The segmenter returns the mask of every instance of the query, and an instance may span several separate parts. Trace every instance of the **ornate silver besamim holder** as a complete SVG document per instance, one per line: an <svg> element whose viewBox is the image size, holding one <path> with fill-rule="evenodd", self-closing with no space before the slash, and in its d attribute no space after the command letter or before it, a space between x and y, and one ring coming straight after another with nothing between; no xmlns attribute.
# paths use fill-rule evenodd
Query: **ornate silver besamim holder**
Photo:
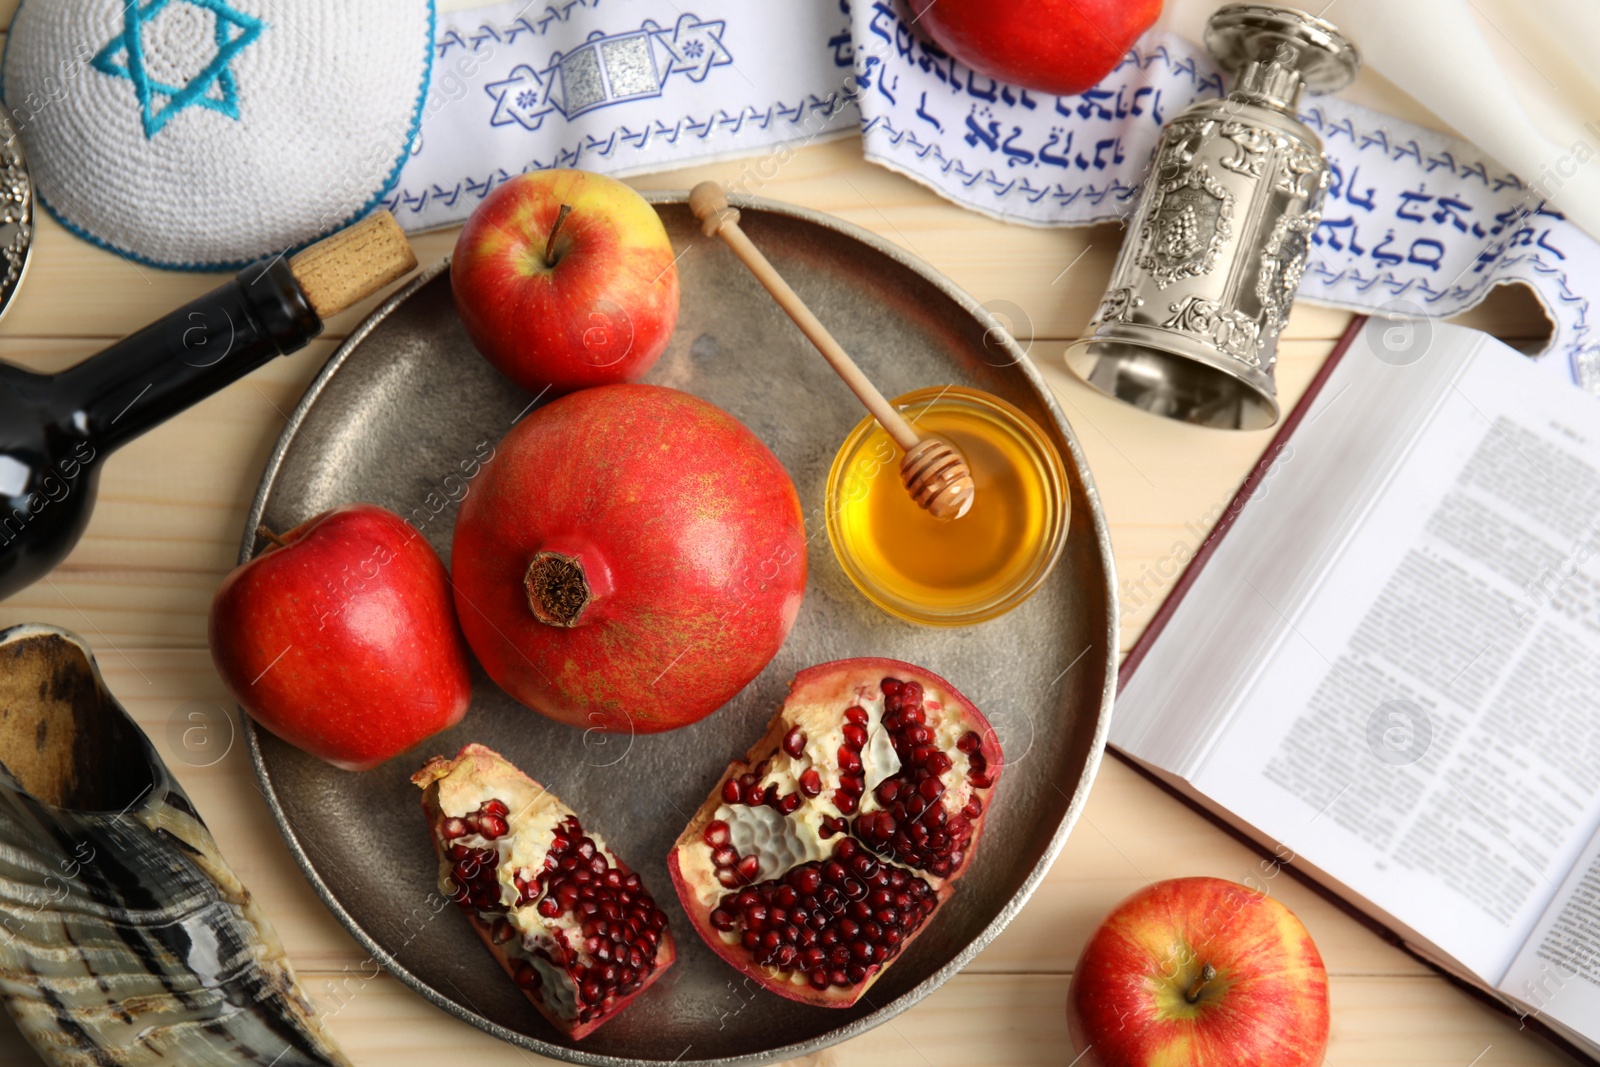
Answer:
<svg viewBox="0 0 1600 1067"><path fill-rule="evenodd" d="M1205 43L1212 56L1238 80L1226 99L1196 103L1172 119L1164 130L1143 195L1089 336L1068 347L1066 362L1088 385L1155 414L1208 426L1245 429L1270 427L1280 417L1274 378L1277 343L1301 278L1330 172L1317 135L1295 117L1302 90L1323 94L1348 86L1360 68L1359 52L1332 24L1301 12L1261 4L1236 4L1218 10L1207 23Z"/></svg>

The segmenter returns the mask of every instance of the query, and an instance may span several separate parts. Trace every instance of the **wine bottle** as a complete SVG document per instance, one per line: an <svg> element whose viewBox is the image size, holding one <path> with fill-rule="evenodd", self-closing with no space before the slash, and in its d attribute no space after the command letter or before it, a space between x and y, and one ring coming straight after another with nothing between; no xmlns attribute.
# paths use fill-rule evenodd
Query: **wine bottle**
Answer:
<svg viewBox="0 0 1600 1067"><path fill-rule="evenodd" d="M324 320L413 269L417 260L390 214L380 212L288 259L281 257L246 268L233 279L80 364L52 375L36 374L0 361L0 600L46 575L69 554L88 524L102 465L114 449L279 356L299 349L322 331Z"/></svg>

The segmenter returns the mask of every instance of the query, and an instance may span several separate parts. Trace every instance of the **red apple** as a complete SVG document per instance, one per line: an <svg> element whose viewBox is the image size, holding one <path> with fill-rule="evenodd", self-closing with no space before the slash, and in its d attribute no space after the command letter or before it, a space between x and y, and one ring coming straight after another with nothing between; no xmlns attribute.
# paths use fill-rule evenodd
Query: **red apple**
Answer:
<svg viewBox="0 0 1600 1067"><path fill-rule="evenodd" d="M209 618L209 642L215 665L234 697L255 721L284 740L345 770L366 770L461 720L471 696L468 653L456 622L448 576L438 556L424 538L396 514L372 505L357 504L322 513L276 538L276 543L228 575L215 594Z"/></svg>
<svg viewBox="0 0 1600 1067"><path fill-rule="evenodd" d="M477 207L459 235L451 263L451 283L458 314L477 349L500 371L526 391L559 393L598 385L636 381L650 369L669 342L678 315L679 289L673 248L658 214L637 192L612 178L576 170L543 170L520 175L499 186Z"/></svg>
<svg viewBox="0 0 1600 1067"><path fill-rule="evenodd" d="M1248 1064L1252 1067L1312 1067L1323 1062L1329 1034L1327 977L1323 962L1307 930L1285 906L1264 894L1222 879L1195 877L1158 882L1135 893L1119 903L1087 943L1075 971L1067 1007L1072 1040L1082 1057L1078 1067L1205 1067Z"/></svg>
<svg viewBox="0 0 1600 1067"><path fill-rule="evenodd" d="M1078 95L1107 77L1139 37L1161 15L1162 0L911 0L917 26L924 28L941 48L980 74L1021 87L1057 95Z"/></svg>

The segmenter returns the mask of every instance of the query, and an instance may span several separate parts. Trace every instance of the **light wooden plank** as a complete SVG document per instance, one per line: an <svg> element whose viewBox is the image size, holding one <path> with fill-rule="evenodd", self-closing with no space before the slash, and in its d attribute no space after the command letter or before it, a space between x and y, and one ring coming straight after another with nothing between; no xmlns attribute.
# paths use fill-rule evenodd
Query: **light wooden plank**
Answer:
<svg viewBox="0 0 1600 1067"><path fill-rule="evenodd" d="M1036 1067L1064 1067L1075 1058L1063 1011L1070 977L963 974L896 1019L856 1039L788 1063L782 1067ZM1515 1020L1459 995L1441 979L1345 978L1332 981L1330 993L1335 1013L1327 1062L1331 1067L1468 1067L1552 1067L1576 1062L1542 1039L1517 1032ZM479 1067L526 1067L557 1062L505 1044L433 1007L386 975L365 981L342 976L304 974L304 983L335 1037L355 1064L414 1067L469 1063ZM38 1063L8 1018L0 1021L0 1061L22 1067ZM720 1020L708 1017L705 1028L713 1029ZM682 1055L696 1055L691 1043Z"/></svg>

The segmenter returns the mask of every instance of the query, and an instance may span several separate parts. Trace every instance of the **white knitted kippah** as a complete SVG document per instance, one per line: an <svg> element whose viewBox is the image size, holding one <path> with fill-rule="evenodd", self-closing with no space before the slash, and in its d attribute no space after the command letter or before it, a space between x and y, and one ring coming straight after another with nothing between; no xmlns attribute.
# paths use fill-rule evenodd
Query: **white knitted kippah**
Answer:
<svg viewBox="0 0 1600 1067"><path fill-rule="evenodd" d="M431 65L433 2L427 0L27 0L13 18L0 89L21 134L38 196L59 220L81 236L143 262L190 269L234 267L309 241L372 209L392 187L420 120Z"/></svg>

